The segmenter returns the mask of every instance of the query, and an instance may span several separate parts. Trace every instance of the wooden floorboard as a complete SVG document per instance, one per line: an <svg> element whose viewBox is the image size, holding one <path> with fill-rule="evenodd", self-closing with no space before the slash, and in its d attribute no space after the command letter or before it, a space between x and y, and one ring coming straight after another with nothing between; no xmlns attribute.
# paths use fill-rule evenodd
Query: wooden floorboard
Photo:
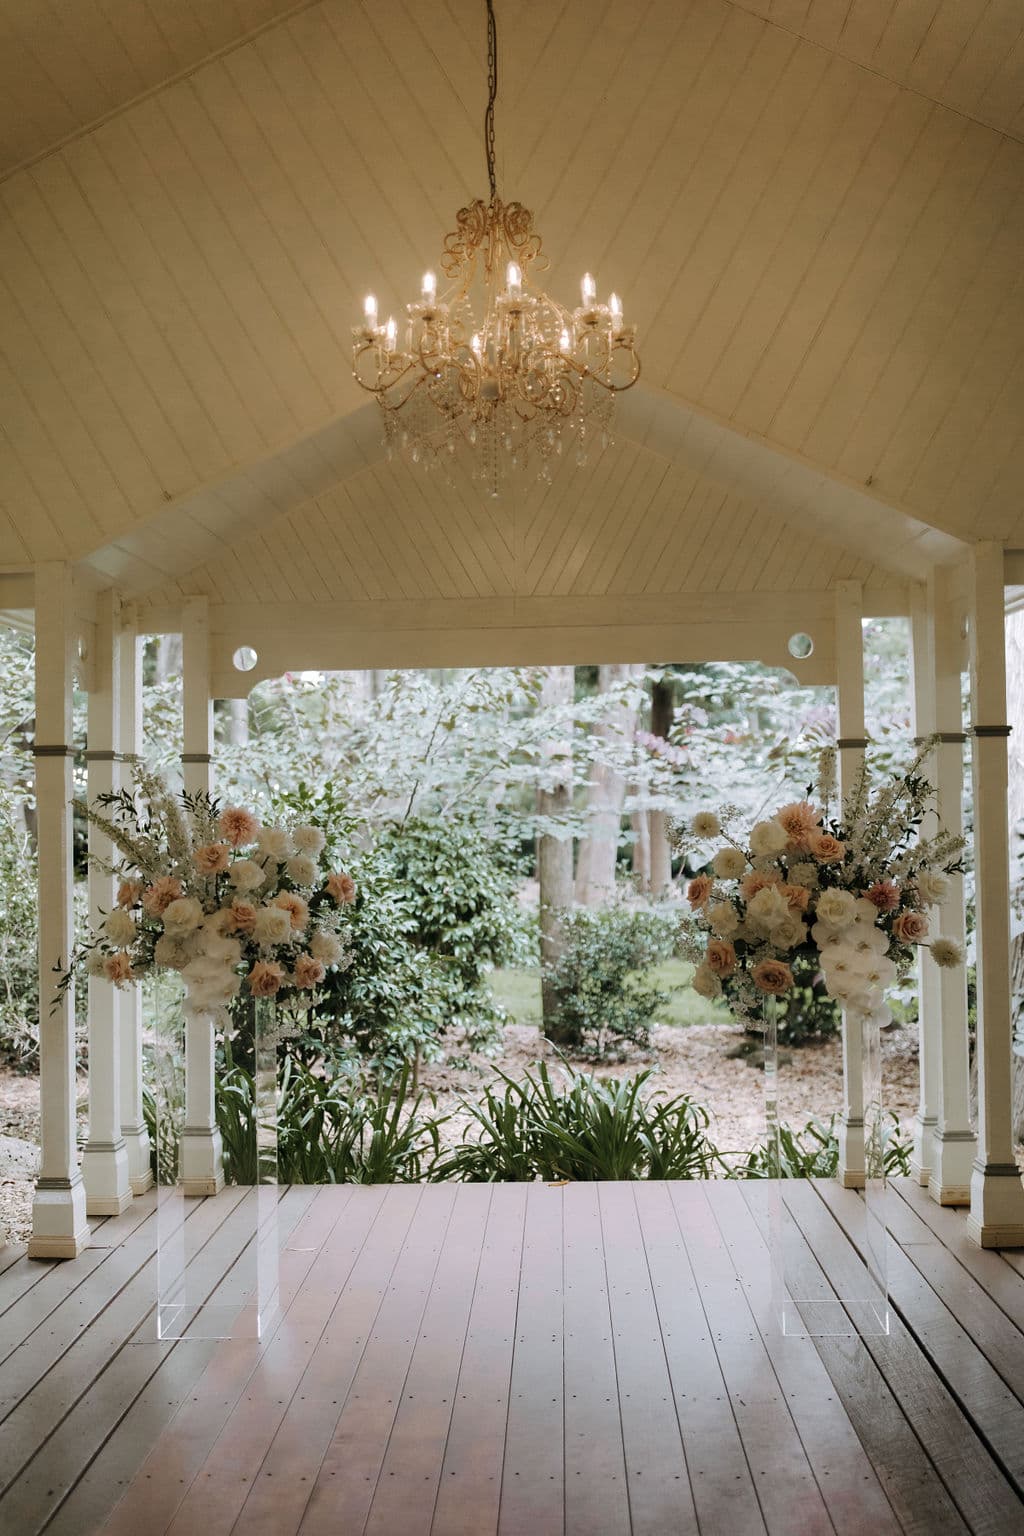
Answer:
<svg viewBox="0 0 1024 1536"><path fill-rule="evenodd" d="M904 1182L891 1194L893 1327L888 1337L783 1338L773 1314L767 1247L769 1185L708 1183L289 1189L278 1202L283 1307L260 1341L155 1339L152 1198L96 1229L96 1247L68 1265L14 1260L0 1271L1 1530L23 1536L471 1536L886 1536L1020 1536L1024 1515L1024 1276L1004 1255L981 1252L966 1240L962 1213L938 1209L920 1188ZM859 1289L859 1197L836 1186L789 1181L783 1191L801 1235L795 1257L802 1293L832 1299ZM237 1293L252 1221L235 1191L192 1209L204 1274L216 1296Z"/></svg>

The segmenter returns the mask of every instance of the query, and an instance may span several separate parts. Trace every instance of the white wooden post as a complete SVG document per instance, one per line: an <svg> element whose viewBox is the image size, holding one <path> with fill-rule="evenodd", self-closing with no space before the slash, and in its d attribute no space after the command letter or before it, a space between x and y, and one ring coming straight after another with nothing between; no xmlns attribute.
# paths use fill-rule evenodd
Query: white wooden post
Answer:
<svg viewBox="0 0 1024 1536"><path fill-rule="evenodd" d="M1000 544L986 542L975 545L971 553L971 676L977 925L977 983L978 1153L973 1166L967 1233L983 1247L1024 1247L1024 1187L1014 1159L1011 1125L1011 1058L1012 1030L1010 984L1008 794L1004 605L1004 553Z"/></svg>
<svg viewBox="0 0 1024 1536"><path fill-rule="evenodd" d="M836 660L839 791L844 799L861 772L866 746L864 704L863 629L863 600L860 582L842 581L836 585ZM839 1158L837 1177L846 1188L862 1188L866 1184L864 1130L863 1061L860 1019L844 1010L842 1024L844 1101L839 1126Z"/></svg>
<svg viewBox="0 0 1024 1536"><path fill-rule="evenodd" d="M224 1183L221 1135L216 1124L214 1085L214 1046L212 1029L206 1020L186 1018L186 1108L181 1150L182 1178L185 1196L199 1196L217 1193ZM185 600L182 617L183 717L183 779L186 790L195 793L210 790L213 735L213 713L210 692L210 657L208 603L204 596Z"/></svg>
<svg viewBox="0 0 1024 1536"><path fill-rule="evenodd" d="M75 1089L75 1015L73 983L55 1004L55 967L68 965L74 941L71 796L73 792L72 695L73 648L76 638L71 570L65 562L42 562L35 570L36 653L35 668L36 690L35 776L38 825L38 910L40 1017L41 1168L35 1191L28 1255L34 1258L74 1258L89 1244L85 1190L76 1159Z"/></svg>
<svg viewBox="0 0 1024 1536"><path fill-rule="evenodd" d="M88 978L89 1062L89 1139L82 1159L82 1175L86 1188L88 1215L118 1215L131 1202L128 1155L120 1124L120 992L102 977ZM97 597L93 662L88 717L88 796L91 801L118 788L120 653L115 637L119 623L119 600L112 590ZM90 925L96 930L115 905L116 880L91 863L89 873ZM94 826L89 827L89 854L110 863L113 852L109 839Z"/></svg>
<svg viewBox="0 0 1024 1536"><path fill-rule="evenodd" d="M932 1170L928 1186L932 1198L945 1205L969 1205L972 1167L978 1144L970 1119L967 976L965 967L938 969L927 955L927 966L937 973L940 992L936 1098L937 1120L932 1139ZM936 753L936 803L941 824L955 835L963 831L963 759L965 742L961 688L961 609L954 605L950 572L939 568L935 574L932 597L935 728L939 738ZM937 909L937 932L964 945L967 940L963 876L952 875L947 896Z"/></svg>
<svg viewBox="0 0 1024 1536"><path fill-rule="evenodd" d="M144 1193L154 1182L151 1164L151 1145L144 1118L142 1087L142 987L137 984L120 993L120 1048L121 1052L120 1101L121 1131L127 1147L130 1186L134 1194ZM142 753L142 703L141 638L137 635L135 613L123 609L116 638L120 676L120 713L121 783L130 788L135 763Z"/></svg>
<svg viewBox="0 0 1024 1536"><path fill-rule="evenodd" d="M933 1139L937 1122L936 1099L938 1085L941 996L939 972L927 948L921 948L918 959L919 1049L919 1104L913 1123L911 1174L922 1185L929 1186L933 1165ZM913 707L915 734L920 742L935 732L935 680L932 614L926 589L916 583L911 590L911 641L913 677Z"/></svg>

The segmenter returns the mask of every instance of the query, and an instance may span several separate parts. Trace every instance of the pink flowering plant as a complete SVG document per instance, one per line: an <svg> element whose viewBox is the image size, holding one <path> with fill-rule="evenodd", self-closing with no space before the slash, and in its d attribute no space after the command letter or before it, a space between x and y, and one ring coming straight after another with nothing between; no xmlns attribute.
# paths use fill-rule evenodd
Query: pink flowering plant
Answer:
<svg viewBox="0 0 1024 1536"><path fill-rule="evenodd" d="M690 880L685 893L692 913L684 938L684 951L695 964L693 987L702 996L715 999L727 988L731 1003L745 1016L757 1018L767 997L784 997L794 989L794 958L801 954L814 956L831 999L865 1015L881 1007L885 990L908 971L920 946L928 945L939 966L962 964L963 949L952 939L931 936L931 909L945 897L950 875L961 870L964 839L937 827L928 803L933 791L920 769L935 742L924 742L910 767L872 793L866 763L850 794L835 809L835 748L822 752L817 780L803 799L783 804L742 836L733 833L738 811L698 812L687 830L677 832L678 848L691 856L704 850L705 870Z"/></svg>
<svg viewBox="0 0 1024 1536"><path fill-rule="evenodd" d="M79 948L59 985L66 986L77 965L122 987L153 971L175 970L184 978L188 1010L227 1025L231 1006L240 998L274 998L294 1010L312 1007L329 970L344 970L351 961L346 925L358 892L350 874L331 863L329 838L321 826L305 823L264 825L245 807L225 806L207 794L172 793L160 778L139 770L134 791L103 796L92 806L76 800L74 808L107 836L115 852L114 862L103 866L117 877L116 904Z"/></svg>

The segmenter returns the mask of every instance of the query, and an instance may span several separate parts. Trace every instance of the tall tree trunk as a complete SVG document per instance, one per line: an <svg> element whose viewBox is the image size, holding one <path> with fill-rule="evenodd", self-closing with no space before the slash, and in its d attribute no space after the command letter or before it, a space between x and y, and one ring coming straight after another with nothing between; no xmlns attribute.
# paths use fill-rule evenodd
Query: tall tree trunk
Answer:
<svg viewBox="0 0 1024 1536"><path fill-rule="evenodd" d="M540 833L537 839L537 869L539 888L540 957L543 967L558 962L564 947L564 913L573 903L573 843L571 837ZM538 790L537 809L540 817L567 818L572 806L572 736L562 735L545 742L544 759L552 771L551 787ZM545 671L541 695L541 706L571 705L574 695L574 669L570 667L548 667ZM542 1026L544 1034L556 1043L567 1043L558 1026L556 996L542 969Z"/></svg>
<svg viewBox="0 0 1024 1536"><path fill-rule="evenodd" d="M575 888L577 903L596 907L614 895L616 859L621 831L622 811L626 787L625 778L607 763L596 763L592 768L587 798L588 832L579 842ZM632 737L637 725L637 707L622 701L594 731L612 749ZM598 682L599 694L607 695L616 686L635 677L638 669L630 665L600 665Z"/></svg>
<svg viewBox="0 0 1024 1536"><path fill-rule="evenodd" d="M641 893L647 893L650 888L651 864L651 848L649 815L646 810L634 810L631 815L631 827L633 835L632 866L635 885ZM639 796L643 794L644 788L642 781L633 785L633 793Z"/></svg>
<svg viewBox="0 0 1024 1536"><path fill-rule="evenodd" d="M664 895L671 886L671 853L669 839L669 814L662 810L651 810L648 818L650 850L649 892L656 897ZM672 683L660 680L653 682L651 701L651 735L667 742L674 719L674 693Z"/></svg>

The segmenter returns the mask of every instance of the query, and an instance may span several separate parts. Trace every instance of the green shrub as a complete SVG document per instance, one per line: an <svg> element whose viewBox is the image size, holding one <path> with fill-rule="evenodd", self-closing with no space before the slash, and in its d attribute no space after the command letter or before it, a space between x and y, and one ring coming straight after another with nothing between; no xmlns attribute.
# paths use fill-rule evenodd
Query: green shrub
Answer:
<svg viewBox="0 0 1024 1536"><path fill-rule="evenodd" d="M827 1122L811 1118L799 1132L785 1125L780 1127L778 1168L774 1149L764 1144L755 1147L736 1168L736 1176L743 1178L831 1178L837 1174L839 1159L839 1145L836 1127L838 1116L834 1114ZM888 1111L883 1132L883 1158L886 1176L907 1176L910 1171L911 1141L902 1133L896 1113Z"/></svg>
<svg viewBox="0 0 1024 1536"><path fill-rule="evenodd" d="M598 909L578 908L564 914L564 949L559 959L543 969L555 1001L550 1033L562 1048L602 1058L622 1051L627 1042L645 1048L649 1045L651 1026L669 995L647 984L646 972L673 953L678 919L676 912L614 905Z"/></svg>
<svg viewBox="0 0 1024 1536"><path fill-rule="evenodd" d="M481 1101L462 1101L478 1127L477 1136L441 1159L432 1177L479 1181L662 1179L708 1178L720 1162L708 1135L709 1112L683 1094L670 1098L647 1098L646 1089L653 1074L649 1069L622 1080L606 1080L567 1070L568 1084L561 1089L553 1082L546 1064L516 1081L500 1073L505 1088L486 1086Z"/></svg>

